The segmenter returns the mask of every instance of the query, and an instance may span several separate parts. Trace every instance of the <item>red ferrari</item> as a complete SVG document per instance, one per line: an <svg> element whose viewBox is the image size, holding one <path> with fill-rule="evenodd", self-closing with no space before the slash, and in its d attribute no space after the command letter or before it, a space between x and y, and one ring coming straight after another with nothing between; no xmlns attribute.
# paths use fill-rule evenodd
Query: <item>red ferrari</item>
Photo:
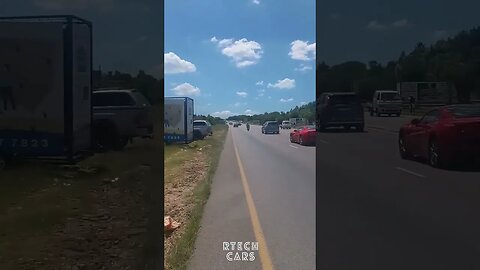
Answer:
<svg viewBox="0 0 480 270"><path fill-rule="evenodd" d="M317 134L316 127L312 125L310 126L306 126L298 128L292 129L294 130L290 132L290 142L302 144L300 145L315 145L316 137Z"/></svg>
<svg viewBox="0 0 480 270"><path fill-rule="evenodd" d="M461 105L450 105L438 108L427 113L420 119L414 119L409 123L404 125L399 132L399 150L402 158L416 157L426 159L431 166L436 167L444 167L461 158L475 158L480 157L480 105L476 104L463 104Z"/></svg>

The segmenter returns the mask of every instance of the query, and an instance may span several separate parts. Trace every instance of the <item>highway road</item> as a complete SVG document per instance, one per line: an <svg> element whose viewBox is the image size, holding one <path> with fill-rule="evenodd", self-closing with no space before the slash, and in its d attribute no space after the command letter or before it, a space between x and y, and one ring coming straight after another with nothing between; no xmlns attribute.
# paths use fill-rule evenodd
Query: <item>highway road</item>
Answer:
<svg viewBox="0 0 480 270"><path fill-rule="evenodd" d="M334 131L318 134L316 165L317 185L316 201L317 205L317 269L403 269L480 269L480 170L472 168L449 170L436 169L418 161L402 160L399 155L397 145L397 131L401 124L409 121L412 117L374 117L366 116L366 129L364 133Z"/></svg>
<svg viewBox="0 0 480 270"><path fill-rule="evenodd" d="M243 125L237 128L230 126L223 152L212 184L210 197L206 205L193 256L187 269L299 269L314 270L315 265L315 147L289 143L289 130L283 130L277 135L265 135L261 133L261 127L252 125L250 131ZM259 250L254 253L255 261L227 261L228 251L223 251L223 242L239 242L258 242Z"/></svg>

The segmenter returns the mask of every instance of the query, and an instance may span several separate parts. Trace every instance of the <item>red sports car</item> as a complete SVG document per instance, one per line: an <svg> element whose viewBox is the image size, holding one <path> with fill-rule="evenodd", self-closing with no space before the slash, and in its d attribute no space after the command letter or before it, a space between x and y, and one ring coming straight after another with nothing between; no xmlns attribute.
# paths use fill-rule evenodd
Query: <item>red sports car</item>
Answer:
<svg viewBox="0 0 480 270"><path fill-rule="evenodd" d="M298 128L292 129L294 130L290 132L290 141L296 143L298 143L302 145L314 145L316 140L317 131L315 126L311 125L312 126L306 126Z"/></svg>
<svg viewBox="0 0 480 270"><path fill-rule="evenodd" d="M461 105L450 105L441 107L433 110L427 113L420 119L414 119L409 123L404 125L399 132L399 147L401 158L417 157L427 159L430 165L436 167L442 167L447 166L460 158L473 158L480 157L480 104L463 104Z"/></svg>

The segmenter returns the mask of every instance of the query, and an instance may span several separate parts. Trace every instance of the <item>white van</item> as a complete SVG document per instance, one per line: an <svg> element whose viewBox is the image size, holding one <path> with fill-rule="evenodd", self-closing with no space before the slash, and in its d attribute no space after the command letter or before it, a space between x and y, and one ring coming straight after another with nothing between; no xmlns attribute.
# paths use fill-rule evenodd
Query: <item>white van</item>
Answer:
<svg viewBox="0 0 480 270"><path fill-rule="evenodd" d="M383 114L393 115L400 116L402 109L402 103L401 98L398 92L393 90L379 90L374 93L372 104L372 107L370 111L370 115L380 116Z"/></svg>

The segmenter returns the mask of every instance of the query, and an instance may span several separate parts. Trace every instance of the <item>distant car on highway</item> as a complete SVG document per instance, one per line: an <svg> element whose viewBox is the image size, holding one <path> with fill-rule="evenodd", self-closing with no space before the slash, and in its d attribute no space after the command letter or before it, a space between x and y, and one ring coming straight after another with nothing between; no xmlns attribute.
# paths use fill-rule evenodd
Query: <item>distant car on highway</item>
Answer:
<svg viewBox="0 0 480 270"><path fill-rule="evenodd" d="M451 105L445 106L432 110L419 119L415 118L400 128L398 142L400 154L402 158L416 157L428 160L429 164L434 167L447 167L456 160L464 158L476 158L480 157L480 104L465 104L461 105Z"/></svg>
<svg viewBox="0 0 480 270"><path fill-rule="evenodd" d="M194 128L194 130L199 130L203 137L205 137L209 135L213 135L212 126L208 121L204 120L194 120L193 124Z"/></svg>
<svg viewBox="0 0 480 270"><path fill-rule="evenodd" d="M321 94L317 103L317 126L320 131L323 131L328 128L333 127L341 127L349 129L354 126L359 131L364 131L364 113L360 98L354 92L337 92L335 93L323 93Z"/></svg>
<svg viewBox="0 0 480 270"><path fill-rule="evenodd" d="M239 127L240 125L240 123L236 122L234 122L233 125L233 127Z"/></svg>
<svg viewBox="0 0 480 270"><path fill-rule="evenodd" d="M291 125L290 121L282 121L281 126L279 126L283 129L291 129Z"/></svg>
<svg viewBox="0 0 480 270"><path fill-rule="evenodd" d="M297 128L290 132L290 142L294 143L298 143L301 145L314 145L316 141L316 137L317 133L316 127L313 125L307 125L309 126L305 126Z"/></svg>
<svg viewBox="0 0 480 270"><path fill-rule="evenodd" d="M274 121L268 121L264 123L262 127L262 133L265 134L278 134L280 133L279 129L279 125L278 122Z"/></svg>
<svg viewBox="0 0 480 270"><path fill-rule="evenodd" d="M401 98L398 92L393 90L379 90L375 92L373 98L372 106L370 109L370 115L375 115L379 117L383 114L400 116L402 109L402 103Z"/></svg>

